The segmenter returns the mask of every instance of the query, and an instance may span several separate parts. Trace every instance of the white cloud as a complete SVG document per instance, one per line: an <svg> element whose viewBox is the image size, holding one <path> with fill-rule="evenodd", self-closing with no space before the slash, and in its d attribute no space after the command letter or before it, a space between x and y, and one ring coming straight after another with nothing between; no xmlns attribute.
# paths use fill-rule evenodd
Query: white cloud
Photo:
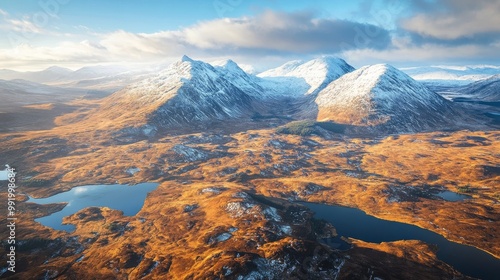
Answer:
<svg viewBox="0 0 500 280"><path fill-rule="evenodd" d="M368 61L381 62L414 61L420 64L424 61L449 60L464 58L484 58L489 56L499 61L498 47L499 39L490 44L470 43L461 43L454 45L440 45L435 42L415 42L415 37L410 33L396 35L376 26L349 21L316 17L310 12L288 13L268 11L254 17L227 18L204 21L182 29L152 33L133 33L121 30L104 34L93 31L84 26L75 26L79 33L69 34L51 34L43 39L23 40L25 34L20 30L30 30L31 34L46 33L46 30L37 29L26 18L14 20L6 13L0 9L0 29L18 30L19 40L9 48L0 49L0 64L6 68L14 68L37 65L78 65L102 63L156 63L179 58L183 53L200 59L233 58L245 63L254 63L256 58L264 63L271 61L282 61L284 57L309 55L342 53L348 61L359 65ZM422 23L424 15L418 15L405 22L412 32L417 32L419 27L434 23ZM459 30L447 36L453 38L465 32ZM445 36L434 29L427 31L437 36ZM487 30L474 25L479 30ZM437 24L446 25L437 20ZM500 28L496 26L487 28Z"/></svg>
<svg viewBox="0 0 500 280"><path fill-rule="evenodd" d="M184 54L195 56L259 56L263 55L333 53L348 48L385 48L390 42L390 37L387 31L372 25L340 20L315 18L313 13L281 13L269 11L254 17L228 18L201 22L184 29L151 33L133 33L120 30L106 34L98 34L83 30L87 39L81 42L64 41L53 44L36 45L36 40L22 40L24 36L17 36L18 42L12 43L16 48L0 50L0 59L14 52L16 63L1 61L5 64L16 64L32 62L78 62L103 60L102 62L114 61L127 62L156 62L160 59L178 57ZM27 21L15 21L10 20L9 29L16 31L28 30L33 33L43 33ZM371 35L368 41L364 36L365 29L369 29ZM67 40L70 36L61 36Z"/></svg>
<svg viewBox="0 0 500 280"><path fill-rule="evenodd" d="M42 33L42 29L35 24L34 23L29 16L24 16L21 18L13 18L4 10L0 9L0 30L22 33L24 34L29 33Z"/></svg>
<svg viewBox="0 0 500 280"><path fill-rule="evenodd" d="M5 18L4 21L0 26L0 28L5 30L22 33L24 34L27 33L33 33L40 34L44 31L43 30L33 23L30 19L25 17L26 18L18 19Z"/></svg>
<svg viewBox="0 0 500 280"><path fill-rule="evenodd" d="M389 63L396 63L410 65L420 65L423 63L433 63L450 61L455 62L474 60L483 61L500 61L500 55L494 47L488 46L470 44L454 46L449 46L429 43L417 46L409 44L399 44L392 48L384 50L368 50L370 49L348 51L343 54L344 58L351 63L360 66L364 64Z"/></svg>
<svg viewBox="0 0 500 280"><path fill-rule="evenodd" d="M0 49L0 62L3 67L11 68L15 68L27 65L35 65L40 64L44 65L49 64L58 64L70 62L89 63L98 63L108 61L108 53L103 49L93 45L88 42L83 41L78 43L72 42L63 42L54 47L48 47L32 46L27 44L23 44L11 49Z"/></svg>
<svg viewBox="0 0 500 280"><path fill-rule="evenodd" d="M408 19L402 21L402 27L408 30L424 36L447 40L451 40L466 37L473 37L474 35L488 33L496 33L500 32L500 1L482 0L471 1L469 0L441 0L442 9L437 9L418 14Z"/></svg>
<svg viewBox="0 0 500 280"><path fill-rule="evenodd" d="M348 46L352 48L383 48L388 45L390 38L388 31L377 26L342 20L317 18L311 13L306 12L298 13L282 13L271 11L267 11L255 17L244 17L236 19L221 19L199 23L182 31L186 42L199 48L212 49L241 49L257 51L301 53L336 52ZM364 40L366 33L370 34L370 40Z"/></svg>
<svg viewBox="0 0 500 280"><path fill-rule="evenodd" d="M12 44L16 44L24 43L29 40L30 42L37 36L41 37L41 35L46 36L53 36L62 35L58 32L49 30L48 25L50 22L48 15L44 15L48 17L38 23L36 19L41 20L35 15L26 15L19 17L13 17L5 11L0 9L0 31L4 38L8 37ZM17 40L11 40L14 36ZM37 14L41 16L41 13ZM55 26L53 29L57 29Z"/></svg>
<svg viewBox="0 0 500 280"><path fill-rule="evenodd" d="M126 32L121 30L103 36L103 38L99 43L111 53L118 56L129 57L134 58L155 57L167 55L177 55L181 54L183 49L187 50L186 46L182 44L182 38L180 32L170 31L149 34L141 33L138 34Z"/></svg>

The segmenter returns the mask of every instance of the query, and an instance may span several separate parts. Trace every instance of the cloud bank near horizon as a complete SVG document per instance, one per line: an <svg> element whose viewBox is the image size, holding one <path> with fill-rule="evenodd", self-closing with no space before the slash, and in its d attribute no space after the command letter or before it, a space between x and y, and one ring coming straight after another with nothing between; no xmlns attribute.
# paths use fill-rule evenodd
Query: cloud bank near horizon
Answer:
<svg viewBox="0 0 500 280"><path fill-rule="evenodd" d="M327 54L340 56L357 65L382 62L395 63L449 62L500 63L500 20L496 15L500 14L500 1L479 0L474 2L465 0L441 0L437 1L413 0L410 6L403 6L402 1L384 0L383 8L365 7L363 20L330 18L312 11L287 12L267 10L255 15L232 18L217 18L198 22L176 30L164 30L152 33L136 33L123 30L108 32L97 32L82 26L75 27L74 32L59 32L48 25L39 24L30 17L15 18L6 11L0 10L0 32L6 35L10 44L4 44L0 49L0 62L3 68L20 68L28 66L69 65L80 65L106 63L145 63L176 59L184 54L202 59L226 57L235 57L244 63L255 62L257 58L270 57L276 59Z"/></svg>

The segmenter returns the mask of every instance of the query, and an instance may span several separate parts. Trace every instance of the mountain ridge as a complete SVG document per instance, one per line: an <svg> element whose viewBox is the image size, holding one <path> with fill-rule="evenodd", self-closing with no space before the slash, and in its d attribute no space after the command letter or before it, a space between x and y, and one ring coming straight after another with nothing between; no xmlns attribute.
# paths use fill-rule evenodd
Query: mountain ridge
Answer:
<svg viewBox="0 0 500 280"><path fill-rule="evenodd" d="M396 132L413 132L440 127L450 124L449 117L454 116L458 117L458 112L452 107L452 103L430 90L401 71L387 64L379 64L366 66L347 74L330 84L320 92L315 100L319 110L317 120L322 121L331 121L365 127L379 127L385 131Z"/></svg>
<svg viewBox="0 0 500 280"><path fill-rule="evenodd" d="M477 81L464 87L459 90L460 92L466 94L470 98L485 101L496 102L500 101L500 74L496 74L486 79Z"/></svg>
<svg viewBox="0 0 500 280"><path fill-rule="evenodd" d="M129 127L147 126L149 131L170 127L180 127L190 124L194 125L212 121L220 121L233 118L248 117L254 113L254 98L223 77L223 71L207 63L185 56L156 75L130 85L121 90L114 93L103 101L103 105L92 114L91 118L105 118L110 119Z"/></svg>
<svg viewBox="0 0 500 280"><path fill-rule="evenodd" d="M387 64L366 66L356 70L341 59L323 57L306 62L295 61L279 66L273 76L283 69L285 77L272 77L251 75L242 70L234 61L230 60L213 65L184 56L180 60L172 64L157 74L128 86L105 99L100 107L91 113L88 118L95 122L106 119L105 126L118 127L127 132L143 134L148 137L160 130L175 128L193 128L202 129L217 122L222 127L224 122L233 120L240 123L255 123L261 121L261 125L278 125L291 120L307 120L328 121L349 125L361 132L376 133L410 133L443 128L466 123L463 111L439 95L401 71ZM320 77L304 87L305 77L300 84L289 82L277 81L272 78L297 79L301 75L314 75L314 73L323 73Z"/></svg>
<svg viewBox="0 0 500 280"><path fill-rule="evenodd" d="M300 87L302 88L307 87L304 94L315 94L328 85L329 83L345 74L354 70L354 68L342 59L329 56L323 56L306 62L299 60L288 62L276 68L268 70L257 75L258 77L277 80L279 82L285 83L290 83L294 86ZM301 81L303 85L299 85Z"/></svg>

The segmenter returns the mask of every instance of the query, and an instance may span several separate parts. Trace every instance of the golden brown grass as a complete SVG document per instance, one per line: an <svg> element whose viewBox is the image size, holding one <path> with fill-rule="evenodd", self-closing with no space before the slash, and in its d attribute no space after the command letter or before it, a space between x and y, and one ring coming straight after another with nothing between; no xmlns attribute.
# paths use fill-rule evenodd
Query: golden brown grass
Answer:
<svg viewBox="0 0 500 280"><path fill-rule="evenodd" d="M275 134L273 129L251 130L232 134L226 143L186 143L188 135L168 136L152 141L144 140L129 144L114 143L112 132L103 128L121 127L122 122L93 125L90 118L81 124L56 127L52 130L1 135L3 146L0 155L19 169L19 176L29 175L48 181L43 187L27 187L20 183L20 190L36 197L47 196L79 185L103 183L137 183L149 181L161 182L160 187L149 195L142 210L134 217L125 217L115 210L103 208L96 212L85 210L65 220L78 226L74 235L85 245L83 253L57 257L44 264L49 255L25 256L38 270L27 270L23 275L30 277L43 270L68 269L67 279L91 271L101 278L138 278L158 262L158 267L145 278L159 278L167 274L174 279L211 277L219 274L224 265L243 269L254 254L264 257L273 255L301 238L294 236L265 241L258 247L253 242L261 235L267 221L259 215L251 220L230 216L225 209L227 203L237 200L233 194L242 191L253 191L264 196L353 206L380 218L413 224L436 232L452 240L472 245L500 257L499 195L500 191L500 176L485 172L484 166L500 166L500 131L481 132L461 131L450 133L427 133L386 137L381 139L343 138L328 140L316 136L308 137ZM382 255L389 261L409 260L418 271L425 271L426 265L437 264L431 247L418 242L396 242L377 245L356 240L356 254L366 256L366 264ZM471 200L455 202L424 198L413 201L391 202L387 200L387 188L395 184L418 187L439 186L456 192L459 187L468 186L473 190ZM70 236L44 227L32 221L38 211L50 211L29 205L31 210L21 214L23 219L19 236L26 239L36 236L51 239ZM181 144L217 154L209 159L191 162L174 159L173 146ZM215 245L206 244L211 236L227 231L231 227L239 228L228 241ZM202 193L202 188L222 185L228 190L218 195ZM428 269L427 273L441 271L447 275L457 273L440 263L437 270ZM307 192L309 183L324 187L321 191ZM126 224L131 228L120 234L112 229ZM199 208L191 212L184 212L184 206L198 204ZM126 172L131 167L141 168L134 176ZM137 266L127 267L136 263L138 254L143 259ZM236 259L231 252L246 252ZM73 262L82 255L86 255L79 263ZM362 264L351 263L355 268Z"/></svg>

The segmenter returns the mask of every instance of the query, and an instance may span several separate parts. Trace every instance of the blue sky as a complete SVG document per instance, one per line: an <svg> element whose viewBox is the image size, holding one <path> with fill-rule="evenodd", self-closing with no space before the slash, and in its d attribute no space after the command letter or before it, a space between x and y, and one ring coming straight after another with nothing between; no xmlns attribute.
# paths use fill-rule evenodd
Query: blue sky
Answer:
<svg viewBox="0 0 500 280"><path fill-rule="evenodd" d="M173 30L191 25L197 22L223 17L237 17L253 15L266 10L288 11L311 10L337 17L348 17L358 9L359 3L355 2L318 0L314 1L238 0L229 0L213 1L209 0L173 1L150 0L146 1L114 0L70 0L58 1L42 0L41 3L51 4L56 3L59 8L51 9L57 11L57 19L53 19L53 24L67 29L73 26L83 25L95 30L109 32L120 29L132 32L154 32L162 30ZM44 12L43 7L36 1L16 0L0 0L0 7L5 11L18 18L39 12Z"/></svg>
<svg viewBox="0 0 500 280"><path fill-rule="evenodd" d="M186 1L76 0L0 0L0 62L3 68L23 70L44 68L53 65L75 68L93 64L131 64L135 65L173 61L186 54L196 59L211 60L230 58L245 64L256 64L257 68L275 65L291 59L308 58L324 54L337 55L356 66L377 63L391 63L397 66L440 64L500 64L500 0L385 0L333 1L227 0Z"/></svg>

